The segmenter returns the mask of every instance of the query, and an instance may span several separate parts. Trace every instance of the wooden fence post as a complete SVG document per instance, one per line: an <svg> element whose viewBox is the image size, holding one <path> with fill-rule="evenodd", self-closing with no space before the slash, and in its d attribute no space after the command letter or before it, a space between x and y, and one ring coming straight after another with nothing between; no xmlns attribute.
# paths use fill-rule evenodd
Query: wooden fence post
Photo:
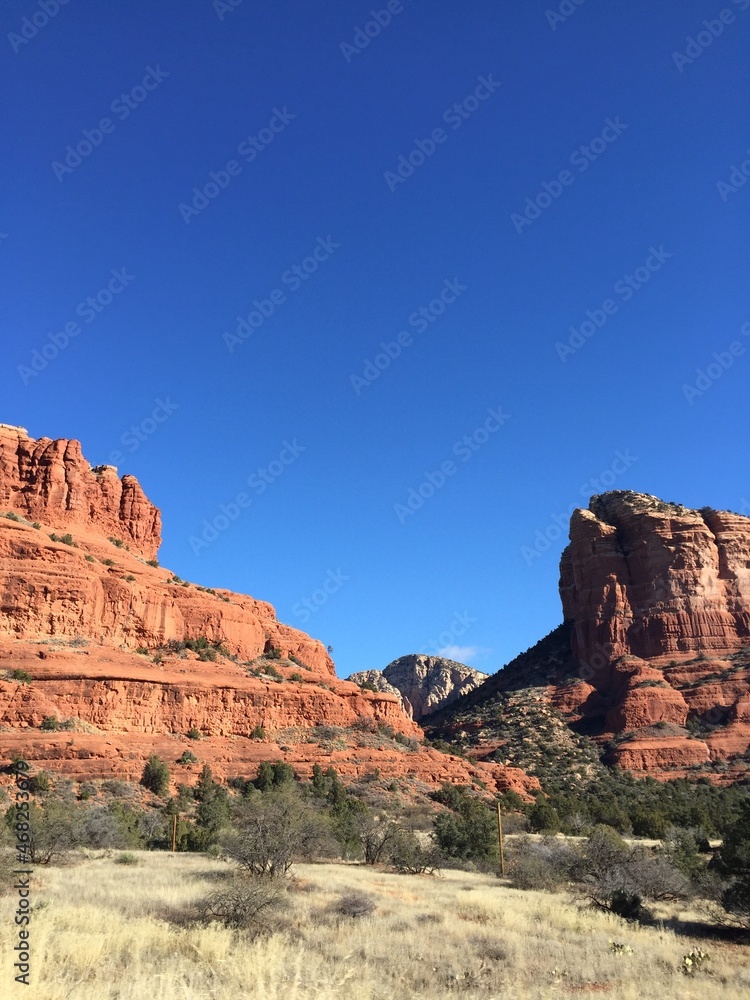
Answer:
<svg viewBox="0 0 750 1000"><path fill-rule="evenodd" d="M498 833L500 857L500 871L501 877L504 877L505 873L503 836L501 812L501 806L499 802L497 804L497 819Z"/></svg>

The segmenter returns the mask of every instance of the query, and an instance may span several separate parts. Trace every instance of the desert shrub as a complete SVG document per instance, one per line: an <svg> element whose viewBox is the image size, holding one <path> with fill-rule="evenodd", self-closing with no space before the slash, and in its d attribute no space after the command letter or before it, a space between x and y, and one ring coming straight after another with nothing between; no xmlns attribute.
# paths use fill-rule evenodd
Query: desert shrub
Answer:
<svg viewBox="0 0 750 1000"><path fill-rule="evenodd" d="M608 909L616 915L621 917L626 920L633 921L641 919L644 914L641 896L636 893L630 893L624 890L616 889L611 894L609 900Z"/></svg>
<svg viewBox="0 0 750 1000"><path fill-rule="evenodd" d="M72 850L80 844L80 814L74 807L66 803L50 801L43 808L31 803L28 814L28 831L22 831L29 834L26 849L29 862L33 865L45 865L64 861ZM26 822L26 817L18 812L16 806L12 806L5 812L5 821L9 828L15 832L17 820L23 826Z"/></svg>
<svg viewBox="0 0 750 1000"><path fill-rule="evenodd" d="M542 799L538 799L528 815L528 829L532 832L538 832L555 833L559 831L561 826L559 814L553 805Z"/></svg>
<svg viewBox="0 0 750 1000"><path fill-rule="evenodd" d="M138 864L138 858L133 854L128 852L124 852L115 857L114 862L117 864L129 866L133 866Z"/></svg>
<svg viewBox="0 0 750 1000"><path fill-rule="evenodd" d="M15 855L12 851L0 848L0 896L10 892L17 877L14 870L19 867Z"/></svg>
<svg viewBox="0 0 750 1000"><path fill-rule="evenodd" d="M433 843L423 844L414 832L400 828L389 846L388 853L390 866L398 873L405 874L438 874L442 858L440 851Z"/></svg>
<svg viewBox="0 0 750 1000"><path fill-rule="evenodd" d="M262 725L257 725L252 728L250 735L250 738L256 740L266 740L266 731Z"/></svg>
<svg viewBox="0 0 750 1000"><path fill-rule="evenodd" d="M88 810L81 825L80 836L82 845L95 849L120 848L126 847L126 838L117 817L105 807Z"/></svg>
<svg viewBox="0 0 750 1000"><path fill-rule="evenodd" d="M102 791L108 794L119 797L132 797L134 790L133 786L128 782L115 779L108 779L102 782Z"/></svg>
<svg viewBox="0 0 750 1000"><path fill-rule="evenodd" d="M355 720L351 727L352 730L365 733L372 734L378 733L380 730L374 718L362 716Z"/></svg>
<svg viewBox="0 0 750 1000"><path fill-rule="evenodd" d="M264 761L259 764L256 778L254 782L256 788L262 792L288 784L293 784L296 779L296 774L291 766L282 761L273 762Z"/></svg>
<svg viewBox="0 0 750 1000"><path fill-rule="evenodd" d="M72 535L69 532L62 536L58 536L56 533L51 533L49 536L52 541L62 543L71 546L75 545Z"/></svg>
<svg viewBox="0 0 750 1000"><path fill-rule="evenodd" d="M230 928L260 933L265 929L264 919L281 906L285 896L285 887L281 878L243 874L238 874L204 898L198 905L199 913L205 922L216 921Z"/></svg>
<svg viewBox="0 0 750 1000"><path fill-rule="evenodd" d="M175 763L185 765L197 762L199 758L189 750L185 750Z"/></svg>
<svg viewBox="0 0 750 1000"><path fill-rule="evenodd" d="M267 659L274 660L278 660L282 658L281 650L277 648L267 644L263 654Z"/></svg>
<svg viewBox="0 0 750 1000"><path fill-rule="evenodd" d="M147 560L147 565L153 567L153 568L157 568L159 567L159 563L157 559L150 559L152 560Z"/></svg>
<svg viewBox="0 0 750 1000"><path fill-rule="evenodd" d="M80 844L95 849L122 849L130 847L134 848L143 846L143 839L141 831L141 821L148 814L115 800L106 806L97 807L82 812L79 832Z"/></svg>
<svg viewBox="0 0 750 1000"><path fill-rule="evenodd" d="M60 724L57 718L53 716L46 716L43 720L40 726L40 730L47 732L54 732L60 730Z"/></svg>
<svg viewBox="0 0 750 1000"><path fill-rule="evenodd" d="M358 683L358 685L362 690L366 690L374 693L378 693L378 689L375 683L371 679L367 679Z"/></svg>
<svg viewBox="0 0 750 1000"><path fill-rule="evenodd" d="M444 782L439 788L429 793L430 798L455 811L459 810L468 790L467 786L462 786Z"/></svg>
<svg viewBox="0 0 750 1000"><path fill-rule="evenodd" d="M297 671L293 671L289 676L289 680L295 682L301 683L304 679L302 675Z"/></svg>
<svg viewBox="0 0 750 1000"><path fill-rule="evenodd" d="M170 778L170 773L167 765L158 755L152 754L149 758L145 765L141 780L141 784L155 794L161 796L166 792L169 786Z"/></svg>
<svg viewBox="0 0 750 1000"><path fill-rule="evenodd" d="M566 841L548 837L537 843L526 837L513 843L508 853L508 870L511 882L516 887L522 889L535 889L552 891L569 882L576 867L580 862L580 850Z"/></svg>
<svg viewBox="0 0 750 1000"><path fill-rule="evenodd" d="M97 786L92 782L85 782L80 785L78 795L79 799L84 800L84 801L96 796L98 791Z"/></svg>
<svg viewBox="0 0 750 1000"><path fill-rule="evenodd" d="M395 823L376 816L368 810L358 810L352 826L354 835L359 841L365 863L369 865L375 865L386 856L390 849L394 847L399 829Z"/></svg>
<svg viewBox="0 0 750 1000"><path fill-rule="evenodd" d="M123 548L124 544L123 540L113 537L109 537L108 540L114 545L119 548Z"/></svg>
<svg viewBox="0 0 750 1000"><path fill-rule="evenodd" d="M33 678L30 673L22 669L15 668L10 670L8 675L10 679L18 681L27 684L31 683Z"/></svg>
<svg viewBox="0 0 750 1000"><path fill-rule="evenodd" d="M642 847L630 848L613 830L601 825L594 830L582 850L580 860L573 868L572 873L579 883L584 894L596 908L616 912L636 908L632 898L638 896L639 902L683 898L689 893L689 881L685 875L672 866L665 854L655 854Z"/></svg>
<svg viewBox="0 0 750 1000"><path fill-rule="evenodd" d="M353 918L358 918L370 915L377 909L377 905L373 897L363 892L356 891L343 894L328 907L329 911L339 916Z"/></svg>
<svg viewBox="0 0 750 1000"><path fill-rule="evenodd" d="M662 848L662 852L672 866L692 880L697 879L704 870L705 866L699 850L699 840L704 847L709 847L701 832L677 827L671 826L665 829Z"/></svg>
<svg viewBox="0 0 750 1000"><path fill-rule="evenodd" d="M39 771L28 779L28 787L32 794L43 794L48 792L50 788L50 777L48 773L44 771Z"/></svg>
<svg viewBox="0 0 750 1000"><path fill-rule="evenodd" d="M205 850L217 842L220 831L228 824L230 812L227 789L214 780L209 765L204 765L198 781L192 791L193 798L199 803L196 813L196 821L195 826L187 830L185 847L190 850Z"/></svg>
<svg viewBox="0 0 750 1000"><path fill-rule="evenodd" d="M484 801L466 794L459 794L457 812L442 812L435 820L434 831L436 844L444 856L456 859L478 861L495 860L498 855L498 842L496 814Z"/></svg>
<svg viewBox="0 0 750 1000"><path fill-rule="evenodd" d="M419 749L419 743L416 738L407 736L405 734L396 732L393 737L394 741L412 751L415 752Z"/></svg>
<svg viewBox="0 0 750 1000"><path fill-rule="evenodd" d="M196 727L192 727L186 734L187 738L194 740L201 740L201 733Z"/></svg>
<svg viewBox="0 0 750 1000"><path fill-rule="evenodd" d="M285 876L295 861L309 861L323 853L331 853L331 831L324 818L305 801L293 787L274 789L241 801L236 808L231 830L224 835L223 842L226 854L238 863L241 869L253 875Z"/></svg>
<svg viewBox="0 0 750 1000"><path fill-rule="evenodd" d="M746 801L739 818L728 830L721 847L709 867L730 883L722 895L722 904L727 912L746 926L750 926L750 801Z"/></svg>
<svg viewBox="0 0 750 1000"><path fill-rule="evenodd" d="M106 558L102 560L102 564L108 567L111 567L115 565L115 561L109 558Z"/></svg>

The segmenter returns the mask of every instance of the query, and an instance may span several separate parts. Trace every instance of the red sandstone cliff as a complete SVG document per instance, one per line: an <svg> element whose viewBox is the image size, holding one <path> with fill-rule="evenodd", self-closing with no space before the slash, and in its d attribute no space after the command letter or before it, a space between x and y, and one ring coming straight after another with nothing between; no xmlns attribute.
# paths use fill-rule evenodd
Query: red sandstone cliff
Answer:
<svg viewBox="0 0 750 1000"><path fill-rule="evenodd" d="M750 774L750 517L707 509L696 511L633 492L613 492L593 497L588 510L576 510L571 518L570 543L562 555L560 587L565 623L470 694L423 722L429 735L459 741L477 757L509 761L529 772L542 774L551 763L544 749L554 740L554 757L570 762L569 773L584 772L588 766L584 745L572 746L578 736L593 737L609 761L635 773L660 777L705 776L718 783L744 779ZM531 738L519 715L525 711L535 718L536 738ZM557 726L568 722L567 735Z"/></svg>
<svg viewBox="0 0 750 1000"><path fill-rule="evenodd" d="M562 555L560 590L565 619L572 624L571 650L577 662L578 685L554 692L554 703L573 715L594 723L592 731L617 736L612 754L617 764L639 772L686 771L714 760L733 760L739 766L750 745L750 720L747 706L750 695L750 518L712 509L694 510L639 493L619 491L593 497L588 510L576 510L571 518L570 544Z"/></svg>
<svg viewBox="0 0 750 1000"><path fill-rule="evenodd" d="M161 751L171 763L188 746L187 731L201 732L201 760L210 762L218 775L237 774L264 759L286 759L304 776L314 763L333 764L347 778L378 770L391 776L408 775L427 784L482 781L490 791L510 788L526 795L539 784L515 769L492 764L474 764L415 745L407 749L386 734L421 738L421 730L403 711L395 694L365 691L339 678L322 643L278 621L272 605L224 590L213 590L185 582L154 563L160 540L160 515L132 476L120 480L112 467L92 469L75 441L31 440L23 430L0 424L0 756L22 751L35 764L73 776L138 777L146 756ZM41 731L41 724L48 718L71 723L67 733ZM203 654L183 648L185 640L204 639L214 646ZM262 728L266 739L253 738Z"/></svg>
<svg viewBox="0 0 750 1000"><path fill-rule="evenodd" d="M611 661L626 653L646 658L688 653L735 651L750 642L750 519L736 514L710 510L697 511L664 502L643 494L616 491L592 498L589 510L576 510L571 518L570 544L562 555L560 591L565 619L574 622L573 653L586 664L599 654Z"/></svg>
<svg viewBox="0 0 750 1000"><path fill-rule="evenodd" d="M161 540L161 513L146 497L136 479L127 475L120 479L112 466L91 467L82 456L80 442L69 440L31 439L23 428L0 424L0 509L16 512L33 521L39 521L55 528L69 529L75 526L97 529L102 535L117 537L129 543L132 550L148 559L154 559Z"/></svg>

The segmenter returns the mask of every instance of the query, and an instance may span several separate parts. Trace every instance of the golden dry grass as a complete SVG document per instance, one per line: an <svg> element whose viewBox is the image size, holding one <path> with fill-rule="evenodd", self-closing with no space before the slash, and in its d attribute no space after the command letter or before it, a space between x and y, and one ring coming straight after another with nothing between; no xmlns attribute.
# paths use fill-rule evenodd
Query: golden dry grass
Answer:
<svg viewBox="0 0 750 1000"><path fill-rule="evenodd" d="M207 875L226 872L227 865L198 856L138 853L138 866L117 865L112 857L93 857L74 867L38 870L31 930L33 972L31 989L12 983L13 896L0 899L3 996L53 1000L273 1000L395 1000L465 998L486 1000L608 996L620 1000L743 1000L750 997L750 951L736 945L679 938L669 930L627 924L614 917L579 908L565 896L512 890L487 876L447 871L442 879L397 875L349 865L306 865L297 867L298 883L273 933L254 939L218 926L175 925L165 915L183 910L215 885ZM355 891L371 894L378 907L369 917L339 917L328 908L344 894ZM686 977L679 971L683 956L696 945L710 953L709 971ZM613 954L612 940L631 947L632 954Z"/></svg>

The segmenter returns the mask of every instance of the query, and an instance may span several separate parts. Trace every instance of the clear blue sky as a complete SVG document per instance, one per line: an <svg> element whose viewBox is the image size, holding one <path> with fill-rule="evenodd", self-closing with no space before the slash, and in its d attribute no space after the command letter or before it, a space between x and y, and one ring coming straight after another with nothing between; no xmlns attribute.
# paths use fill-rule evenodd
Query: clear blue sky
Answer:
<svg viewBox="0 0 750 1000"><path fill-rule="evenodd" d="M641 490L687 504L741 509L750 499L746 443L750 336L747 286L750 131L747 109L750 0L569 3L421 0L387 3L192 0L179 4L74 0L62 5L10 0L3 5L0 77L5 118L0 239L3 419L39 436L79 438L92 464L111 462L137 477L165 515L161 562L188 580L244 591L276 605L280 617L333 645L339 674L379 666L407 652L446 646L481 669L493 671L559 623L558 560L566 538L555 522L605 487Z"/></svg>

